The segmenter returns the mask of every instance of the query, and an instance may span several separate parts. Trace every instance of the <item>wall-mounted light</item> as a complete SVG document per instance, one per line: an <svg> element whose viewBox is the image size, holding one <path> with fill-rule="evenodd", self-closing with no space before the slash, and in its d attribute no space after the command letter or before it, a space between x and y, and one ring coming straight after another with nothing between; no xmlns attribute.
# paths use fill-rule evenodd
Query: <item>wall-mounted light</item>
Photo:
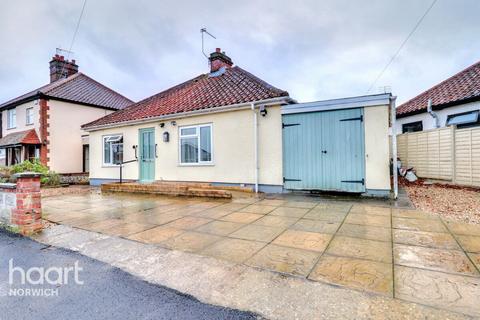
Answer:
<svg viewBox="0 0 480 320"><path fill-rule="evenodd" d="M260 113L264 118L267 114L267 110L265 105L261 105L259 111Z"/></svg>
<svg viewBox="0 0 480 320"><path fill-rule="evenodd" d="M160 128L163 128L165 125L165 123L161 123L159 124Z"/></svg>
<svg viewBox="0 0 480 320"><path fill-rule="evenodd" d="M163 142L169 142L169 134L166 130L163 134Z"/></svg>
<svg viewBox="0 0 480 320"><path fill-rule="evenodd" d="M171 125L173 126L176 126L176 121L171 121Z"/></svg>

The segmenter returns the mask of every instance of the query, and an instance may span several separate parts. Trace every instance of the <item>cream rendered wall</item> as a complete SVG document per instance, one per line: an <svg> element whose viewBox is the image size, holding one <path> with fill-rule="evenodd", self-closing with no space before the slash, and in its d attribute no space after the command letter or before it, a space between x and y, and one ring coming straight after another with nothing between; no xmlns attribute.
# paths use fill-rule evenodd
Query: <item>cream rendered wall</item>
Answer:
<svg viewBox="0 0 480 320"><path fill-rule="evenodd" d="M39 120L39 111L40 109L38 103L37 104L33 101L32 101L16 106L16 127L11 129L7 129L8 119L7 112L9 111L5 110L2 111L2 136L9 135L7 134L24 131L32 129L35 129L38 136L40 139L40 133L39 129L40 125ZM26 124L26 109L32 107L33 107L33 124L29 125Z"/></svg>
<svg viewBox="0 0 480 320"><path fill-rule="evenodd" d="M389 128L389 105L382 106L368 107L364 108L365 147L365 160L366 177L365 179L366 189L375 190L390 190L390 172L389 165L390 159L389 136L388 130Z"/></svg>
<svg viewBox="0 0 480 320"><path fill-rule="evenodd" d="M164 121L165 127L160 129L158 121L149 124L128 126L90 132L90 179L118 179L119 173L118 167L106 167L102 165L102 136L109 134L117 134L122 133L124 137L124 161L134 159L133 145L138 145L138 130L142 128L155 128L155 141L158 145L158 156L155 167L155 180L162 180L213 182L254 184L255 165L254 160L254 137L253 110L239 110L178 119L174 119L178 125L172 127L171 120ZM267 108L268 112L266 118L258 115L259 147L259 183L267 185L282 185L282 142L281 111L279 106ZM179 165L179 146L178 133L181 126L202 124L213 123L212 133L213 137L213 165ZM125 164L124 173L124 179L138 179L138 163ZM165 131L169 132L171 138L168 143L163 142L162 135Z"/></svg>
<svg viewBox="0 0 480 320"><path fill-rule="evenodd" d="M49 165L52 170L58 173L75 173L82 172L83 168L83 153L82 140L81 136L88 133L80 129L81 125L95 120L112 112L109 110L65 102L54 100L50 100L46 103L49 105L49 142Z"/></svg>

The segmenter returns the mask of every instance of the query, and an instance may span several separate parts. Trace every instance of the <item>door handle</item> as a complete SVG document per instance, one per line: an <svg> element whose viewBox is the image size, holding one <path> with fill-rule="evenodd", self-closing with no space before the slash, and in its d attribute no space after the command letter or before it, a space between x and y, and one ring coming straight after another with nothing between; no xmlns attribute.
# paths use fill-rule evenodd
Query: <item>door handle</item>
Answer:
<svg viewBox="0 0 480 320"><path fill-rule="evenodd" d="M322 150L321 152L325 154L327 154L327 150Z"/></svg>
<svg viewBox="0 0 480 320"><path fill-rule="evenodd" d="M158 158L157 148L157 144L155 144L155 158Z"/></svg>

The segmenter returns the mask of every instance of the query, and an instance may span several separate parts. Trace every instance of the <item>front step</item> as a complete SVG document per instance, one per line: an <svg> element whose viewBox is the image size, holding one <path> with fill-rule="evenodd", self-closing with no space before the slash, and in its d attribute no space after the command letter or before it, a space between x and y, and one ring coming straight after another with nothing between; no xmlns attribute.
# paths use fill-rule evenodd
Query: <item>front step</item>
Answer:
<svg viewBox="0 0 480 320"><path fill-rule="evenodd" d="M167 183L153 183L149 184L131 183L113 183L101 184L101 192L126 192L131 193L154 194L173 196L186 196L197 197L220 198L232 198L231 192L225 190L214 188L210 185L182 183L176 183L171 182Z"/></svg>

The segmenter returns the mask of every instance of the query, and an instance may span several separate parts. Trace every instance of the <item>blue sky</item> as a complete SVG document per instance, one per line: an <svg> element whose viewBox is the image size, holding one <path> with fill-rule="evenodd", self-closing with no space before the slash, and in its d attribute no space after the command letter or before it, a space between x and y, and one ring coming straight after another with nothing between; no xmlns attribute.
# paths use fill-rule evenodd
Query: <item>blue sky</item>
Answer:
<svg viewBox="0 0 480 320"><path fill-rule="evenodd" d="M287 1L280 0L202 1L89 0L73 49L81 71L117 91L137 101L202 73L208 72L207 61L201 52L200 27L207 27L218 39L206 39L207 52L219 47L225 50L235 63L277 87L288 91L292 97L302 102L365 94L378 74L430 4L431 0L383 0L355 1L349 0ZM479 22L480 0L438 0L436 5L387 71L375 86L373 93L388 85L401 103L468 66L480 60ZM5 101L47 83L49 78L48 62L57 47L68 48L84 0L16 0L2 3L0 13L0 38L3 45L0 51L0 102Z"/></svg>

